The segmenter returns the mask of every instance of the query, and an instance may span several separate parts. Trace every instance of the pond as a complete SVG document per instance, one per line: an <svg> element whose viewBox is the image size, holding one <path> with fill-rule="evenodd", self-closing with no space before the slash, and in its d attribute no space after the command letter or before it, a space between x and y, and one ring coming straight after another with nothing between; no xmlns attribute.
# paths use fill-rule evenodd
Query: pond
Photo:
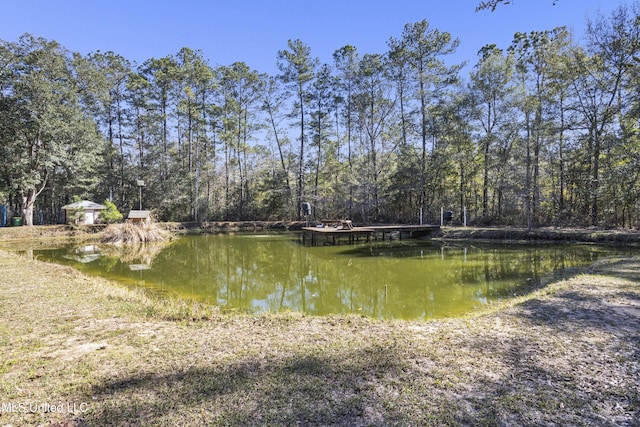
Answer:
<svg viewBox="0 0 640 427"><path fill-rule="evenodd" d="M252 313L290 311L302 312L312 315L322 315L355 313L374 318L397 319L421 319L457 316L515 296L524 294L551 281L571 276L601 257L624 253L622 249L584 245L488 245L471 242L446 243L422 240L407 240L336 246L308 247L300 244L296 234L227 234L181 237L163 248L149 247L119 254L100 245L67 246L51 250L33 250L39 259L73 266L90 275L106 277L127 285L143 287L152 292L173 297L190 299L218 306L222 309Z"/></svg>

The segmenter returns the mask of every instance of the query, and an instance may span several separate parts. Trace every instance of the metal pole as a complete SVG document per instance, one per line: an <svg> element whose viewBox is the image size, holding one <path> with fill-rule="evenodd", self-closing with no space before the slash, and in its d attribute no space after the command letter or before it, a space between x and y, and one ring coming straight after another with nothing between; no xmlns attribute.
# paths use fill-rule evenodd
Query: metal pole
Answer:
<svg viewBox="0 0 640 427"><path fill-rule="evenodd" d="M139 200L140 210L142 210L142 186L143 188L145 184L144 180L139 179L138 181L137 179L137 184L139 187Z"/></svg>
<svg viewBox="0 0 640 427"><path fill-rule="evenodd" d="M423 225L423 208L421 207L419 212L420 220L420 225Z"/></svg>

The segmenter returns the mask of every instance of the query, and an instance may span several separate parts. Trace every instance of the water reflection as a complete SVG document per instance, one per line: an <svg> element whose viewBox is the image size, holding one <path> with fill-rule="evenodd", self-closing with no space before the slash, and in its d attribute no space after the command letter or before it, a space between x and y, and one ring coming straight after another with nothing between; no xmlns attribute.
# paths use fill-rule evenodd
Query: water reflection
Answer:
<svg viewBox="0 0 640 427"><path fill-rule="evenodd" d="M548 280L565 276L605 255L613 254L614 249L585 246L517 246L513 248L501 246L445 245L424 241L385 242L355 246L307 247L299 245L293 235L212 235L180 238L165 247L140 248L132 250L90 252L69 248L53 251L38 251L38 257L75 265L88 273L110 277L120 281L217 305L224 309L252 312L294 310L316 315L358 313L371 317L416 319L458 315L502 299L527 292Z"/></svg>
<svg viewBox="0 0 640 427"><path fill-rule="evenodd" d="M62 256L67 259L82 263L87 263L92 262L98 259L101 255L100 250L97 245L87 245L74 248L65 255Z"/></svg>

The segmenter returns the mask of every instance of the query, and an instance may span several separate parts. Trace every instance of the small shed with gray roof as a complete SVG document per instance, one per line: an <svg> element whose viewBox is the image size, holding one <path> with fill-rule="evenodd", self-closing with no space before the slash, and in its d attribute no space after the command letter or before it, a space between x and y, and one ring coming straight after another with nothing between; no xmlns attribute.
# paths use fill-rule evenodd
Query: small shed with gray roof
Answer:
<svg viewBox="0 0 640 427"><path fill-rule="evenodd" d="M106 206L87 200L83 200L61 207L65 212L65 221L67 224L86 225L98 224L101 222L100 218L100 214L106 207Z"/></svg>
<svg viewBox="0 0 640 427"><path fill-rule="evenodd" d="M151 211L147 210L131 210L127 218L127 221L136 224L147 226L149 226L151 222Z"/></svg>

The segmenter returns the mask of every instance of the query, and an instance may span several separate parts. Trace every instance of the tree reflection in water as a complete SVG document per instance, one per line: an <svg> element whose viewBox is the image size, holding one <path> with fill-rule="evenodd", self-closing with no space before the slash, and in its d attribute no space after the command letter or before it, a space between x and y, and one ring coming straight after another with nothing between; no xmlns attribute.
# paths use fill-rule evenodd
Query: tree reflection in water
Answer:
<svg viewBox="0 0 640 427"><path fill-rule="evenodd" d="M376 318L422 319L459 315L515 295L521 295L549 281L570 275L601 257L621 253L619 249L577 245L513 245L443 244L429 241L411 240L343 246L305 247L298 244L296 236L289 234L258 235L252 234L226 235L184 236L157 250L138 250L143 254L138 261L129 251L123 258L121 254L105 253L93 261L82 263L64 257L72 248L36 252L40 258L73 265L88 273L107 277L126 283L143 283L145 287L239 311L258 312L299 311L314 315L355 313ZM128 265L143 263L150 268L133 271Z"/></svg>

